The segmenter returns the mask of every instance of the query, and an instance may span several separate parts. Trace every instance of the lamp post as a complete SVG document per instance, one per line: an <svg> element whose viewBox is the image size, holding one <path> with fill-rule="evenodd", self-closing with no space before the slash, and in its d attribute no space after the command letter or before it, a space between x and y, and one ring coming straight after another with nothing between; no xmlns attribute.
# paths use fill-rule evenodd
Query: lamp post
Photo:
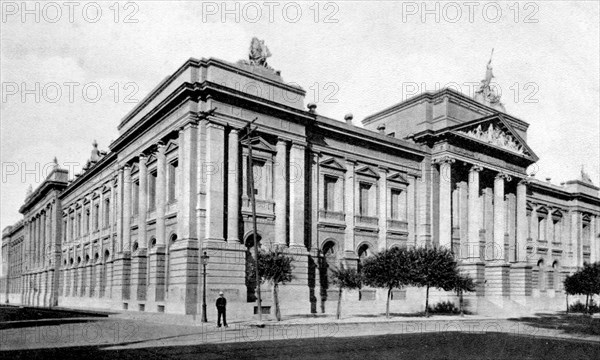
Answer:
<svg viewBox="0 0 600 360"><path fill-rule="evenodd" d="M201 321L206 323L207 321L207 314L206 293L206 267L208 263L208 261L210 257L208 256L206 251L204 251L202 256L200 256L202 267L203 265L203 283L202 304L202 317Z"/></svg>
<svg viewBox="0 0 600 360"><path fill-rule="evenodd" d="M247 124L242 130L247 133L240 139L241 143L244 139L248 138L247 142L248 148L248 167L247 171L248 177L248 184L250 188L250 196L253 224L253 234L255 262L255 272L257 288L256 293L257 296L258 320L257 326L261 327L265 326L262 322L262 305L260 285L259 267L258 260L257 222L256 219L256 203L254 186L253 161L253 154L252 141L255 139L250 137L256 128L252 129L252 124L259 118L255 118Z"/></svg>

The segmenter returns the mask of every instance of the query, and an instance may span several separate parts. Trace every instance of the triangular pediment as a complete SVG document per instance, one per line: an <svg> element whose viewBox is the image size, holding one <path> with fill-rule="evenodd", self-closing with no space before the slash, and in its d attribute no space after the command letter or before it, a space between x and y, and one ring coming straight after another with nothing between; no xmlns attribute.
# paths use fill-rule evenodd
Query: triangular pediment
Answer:
<svg viewBox="0 0 600 360"><path fill-rule="evenodd" d="M356 170L356 174L362 175L365 176L374 177L378 178L379 177L377 173L369 167L368 166L364 166Z"/></svg>
<svg viewBox="0 0 600 360"><path fill-rule="evenodd" d="M169 140L165 148L165 153L169 153L170 152L178 149L178 145L177 140L173 139L171 140Z"/></svg>
<svg viewBox="0 0 600 360"><path fill-rule="evenodd" d="M537 157L531 149L508 122L503 118L501 114L497 114L481 119L472 121L468 123L457 126L452 129L453 134L470 139L502 150L517 155L526 157L534 161L538 161Z"/></svg>
<svg viewBox="0 0 600 360"><path fill-rule="evenodd" d="M408 182L405 176L400 173L394 173L387 177L387 179L388 181L397 182L401 183L408 184Z"/></svg>
<svg viewBox="0 0 600 360"><path fill-rule="evenodd" d="M131 172L132 174L137 172L139 171L139 167L137 163L134 163L131 167Z"/></svg>
<svg viewBox="0 0 600 360"><path fill-rule="evenodd" d="M326 167L333 169L342 171L346 171L345 167L341 165L338 161L333 158L332 158L321 161L320 164L321 166Z"/></svg>
<svg viewBox="0 0 600 360"><path fill-rule="evenodd" d="M153 154L149 156L148 157L146 161L146 164L150 164L156 161L157 159L155 155Z"/></svg>
<svg viewBox="0 0 600 360"><path fill-rule="evenodd" d="M251 142L253 149L254 150L258 151L262 151L274 153L276 152L274 148L265 140L261 137L257 137L259 138L252 138Z"/></svg>

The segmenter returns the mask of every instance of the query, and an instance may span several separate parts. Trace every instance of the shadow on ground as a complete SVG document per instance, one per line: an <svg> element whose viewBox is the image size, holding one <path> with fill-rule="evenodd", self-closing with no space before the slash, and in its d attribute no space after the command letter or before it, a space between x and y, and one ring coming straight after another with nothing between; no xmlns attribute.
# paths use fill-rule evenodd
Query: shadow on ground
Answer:
<svg viewBox="0 0 600 360"><path fill-rule="evenodd" d="M0 353L0 358L13 359L55 358L66 359L92 358L97 359L170 359L196 359L200 356L204 359L223 359L228 358L253 359L257 358L264 359L284 358L293 359L331 359L398 358L423 359L567 359L597 359L600 355L600 343L571 340L545 339L501 333L471 334L465 333L440 332L436 333L391 335L342 338L317 338L295 339L255 342L244 342L181 346L152 347L133 349L114 349L115 346L93 346L53 349L10 351Z"/></svg>
<svg viewBox="0 0 600 360"><path fill-rule="evenodd" d="M91 317L107 317L111 313L104 312L75 310L55 308L48 309L42 308L27 307L4 305L0 305L0 322L15 321L26 321L31 320L52 319L78 318Z"/></svg>
<svg viewBox="0 0 600 360"><path fill-rule="evenodd" d="M526 325L545 329L562 330L564 333L574 335L585 335L600 336L600 318L592 318L591 316L580 314L549 314L539 313L532 317L527 317L511 318L507 320L511 321L518 322Z"/></svg>

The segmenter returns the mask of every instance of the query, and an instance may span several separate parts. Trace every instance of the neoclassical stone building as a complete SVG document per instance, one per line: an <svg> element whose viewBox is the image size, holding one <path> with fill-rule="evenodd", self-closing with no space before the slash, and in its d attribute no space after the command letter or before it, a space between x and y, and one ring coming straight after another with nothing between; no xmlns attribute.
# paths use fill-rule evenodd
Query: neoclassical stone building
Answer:
<svg viewBox="0 0 600 360"><path fill-rule="evenodd" d="M469 307L478 312L563 307L562 278L585 263L600 260L600 201L598 189L582 171L582 177L559 186L527 176L526 169L539 158L527 144L527 122L507 114L485 81L474 99L448 89L420 95L364 118L360 128L349 113L342 121L319 115L314 104L304 105L305 90L286 84L259 54L236 64L214 59L190 59L155 88L118 125L119 137L103 152L95 144L85 170L71 179L58 163L40 186L29 194L20 210L23 220L2 232L3 279L0 300L18 304L192 314L201 314L202 272L199 255L209 255L206 284L209 316L214 318L212 302L220 290L225 292L232 316L249 317L255 310L254 283L245 275L253 246L282 246L295 258L294 281L280 289L284 314L334 312L337 292L329 287L326 270L341 263L359 267L361 258L388 247L434 245L452 247L463 269L478 281L478 291L469 297ZM383 311L385 294L375 288L347 293L347 310L363 313ZM393 292L393 311L422 310L421 290L410 288ZM253 239L248 170L251 144L259 238ZM242 141L244 127L255 118L256 129L251 139ZM263 292L264 306L271 306L270 293ZM436 293L440 299L454 294Z"/></svg>

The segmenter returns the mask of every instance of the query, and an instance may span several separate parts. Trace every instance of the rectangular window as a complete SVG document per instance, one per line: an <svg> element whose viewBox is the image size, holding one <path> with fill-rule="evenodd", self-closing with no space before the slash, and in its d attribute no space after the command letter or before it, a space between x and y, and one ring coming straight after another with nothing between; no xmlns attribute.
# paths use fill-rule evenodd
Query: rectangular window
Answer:
<svg viewBox="0 0 600 360"><path fill-rule="evenodd" d="M100 213L99 215L100 205L98 204L96 204L94 208L94 222L93 226L94 230L98 230L99 228L99 219Z"/></svg>
<svg viewBox="0 0 600 360"><path fill-rule="evenodd" d="M78 213L77 218L77 233L76 235L77 237L81 236L82 226L82 218L81 213Z"/></svg>
<svg viewBox="0 0 600 360"><path fill-rule="evenodd" d="M75 227L75 218L72 216L70 219L69 236L69 240L73 240L75 237L75 231L74 233Z"/></svg>
<svg viewBox="0 0 600 360"><path fill-rule="evenodd" d="M360 183L359 188L359 211L360 215L365 216L369 215L369 194L371 187L371 185L366 183Z"/></svg>
<svg viewBox="0 0 600 360"><path fill-rule="evenodd" d="M155 210L156 206L156 185L157 173L158 172L154 171L149 174L150 175L148 179L148 210L151 211Z"/></svg>
<svg viewBox="0 0 600 360"><path fill-rule="evenodd" d="M257 159L253 159L252 163L254 186L254 194L257 199L266 199L266 181L265 162ZM251 185L249 181L249 175L247 179L248 183L247 192L247 196L250 197Z"/></svg>
<svg viewBox="0 0 600 360"><path fill-rule="evenodd" d="M135 216L138 214L139 210L139 180L135 180L132 185L132 215Z"/></svg>
<svg viewBox="0 0 600 360"><path fill-rule="evenodd" d="M546 233L545 218L543 217L539 217L538 220L538 240L546 240Z"/></svg>
<svg viewBox="0 0 600 360"><path fill-rule="evenodd" d="M168 170L168 203L172 203L176 201L177 179L177 168L178 164L177 161L173 161L175 162L169 163Z"/></svg>
<svg viewBox="0 0 600 360"><path fill-rule="evenodd" d="M400 209L401 203L400 205L401 190L396 189L392 189L391 192L391 209L390 213L391 219L400 220Z"/></svg>
<svg viewBox="0 0 600 360"><path fill-rule="evenodd" d="M87 235L90 231L90 222L91 218L90 213L90 208L86 209L85 222L85 232Z"/></svg>
<svg viewBox="0 0 600 360"><path fill-rule="evenodd" d="M63 230L64 228L63 237L63 242L64 244L67 240L68 226L68 221L65 219L63 222Z"/></svg>
<svg viewBox="0 0 600 360"><path fill-rule="evenodd" d="M335 177L325 176L324 179L324 204L325 210L331 211L335 211L335 191L337 180Z"/></svg>
<svg viewBox="0 0 600 360"><path fill-rule="evenodd" d="M104 202L104 214L103 223L105 228L110 226L110 199L106 199Z"/></svg>

